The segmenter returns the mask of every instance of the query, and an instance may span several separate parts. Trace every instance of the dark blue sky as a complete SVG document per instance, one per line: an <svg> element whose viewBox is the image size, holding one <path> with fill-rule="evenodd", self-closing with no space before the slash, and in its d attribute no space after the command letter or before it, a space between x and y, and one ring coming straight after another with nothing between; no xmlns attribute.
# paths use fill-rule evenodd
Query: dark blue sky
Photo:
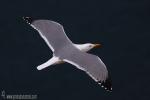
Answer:
<svg viewBox="0 0 150 100"><path fill-rule="evenodd" d="M1 57L0 84L0 91L3 90L10 94L38 94L38 99L41 100L108 100L112 99L119 100L148 100L150 87L149 88L150 79L148 74L150 65L150 49L149 45L150 33L150 0L134 0L130 1L124 0L80 0L56 0L38 1L40 0L28 1L14 0L12 1L0 1L0 10L1 14L0 19L0 35L1 46L0 53ZM113 93L107 92L103 89L88 76L83 72L69 64L57 65L41 71L36 71L36 66L48 60L52 56L52 52L41 38L38 33L22 20L22 16L30 16L36 19L48 19L56 21L63 25L68 36L74 43L85 43L89 42L102 44L102 48L94 49L90 52L99 56L107 66L113 81Z"/></svg>

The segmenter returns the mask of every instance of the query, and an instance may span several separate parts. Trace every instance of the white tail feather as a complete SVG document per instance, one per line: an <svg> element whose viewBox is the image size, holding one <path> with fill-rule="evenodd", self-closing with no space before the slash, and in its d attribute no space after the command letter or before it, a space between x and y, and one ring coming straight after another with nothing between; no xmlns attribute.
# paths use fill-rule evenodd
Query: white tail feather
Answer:
<svg viewBox="0 0 150 100"><path fill-rule="evenodd" d="M59 58L54 56L55 57L53 57L49 60L46 62L42 64L37 67L38 70L41 70L45 68L58 62L59 61L61 60Z"/></svg>

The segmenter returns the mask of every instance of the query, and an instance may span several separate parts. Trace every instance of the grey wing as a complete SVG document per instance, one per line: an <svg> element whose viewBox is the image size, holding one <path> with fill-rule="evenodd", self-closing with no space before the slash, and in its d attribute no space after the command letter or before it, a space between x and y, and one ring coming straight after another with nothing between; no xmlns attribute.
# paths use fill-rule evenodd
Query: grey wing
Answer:
<svg viewBox="0 0 150 100"><path fill-rule="evenodd" d="M78 51L79 50L75 50L72 54L69 55L71 56L65 57L64 56L64 61L65 61L72 64L73 65L80 69L84 71L90 76L97 82L101 81L101 82L106 80L108 76L108 72L106 67L105 65L98 56L97 56L90 54Z"/></svg>
<svg viewBox="0 0 150 100"><path fill-rule="evenodd" d="M32 22L31 25L31 26L39 32L41 36L45 41L48 45L52 51L57 50L58 50L62 47L66 45L68 45L72 43L66 35L64 31L63 26L56 22L48 20L36 20Z"/></svg>

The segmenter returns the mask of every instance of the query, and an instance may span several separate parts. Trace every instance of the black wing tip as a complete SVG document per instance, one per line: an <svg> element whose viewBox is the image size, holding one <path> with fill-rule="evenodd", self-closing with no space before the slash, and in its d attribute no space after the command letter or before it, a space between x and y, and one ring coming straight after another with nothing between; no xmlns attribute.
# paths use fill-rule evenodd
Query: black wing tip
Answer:
<svg viewBox="0 0 150 100"><path fill-rule="evenodd" d="M31 24L33 22L33 18L29 17L22 17L24 21L25 20L28 24Z"/></svg>
<svg viewBox="0 0 150 100"><path fill-rule="evenodd" d="M100 86L102 87L106 90L110 92L112 92L112 83L110 78L108 78L104 81L98 81L98 84L102 85Z"/></svg>

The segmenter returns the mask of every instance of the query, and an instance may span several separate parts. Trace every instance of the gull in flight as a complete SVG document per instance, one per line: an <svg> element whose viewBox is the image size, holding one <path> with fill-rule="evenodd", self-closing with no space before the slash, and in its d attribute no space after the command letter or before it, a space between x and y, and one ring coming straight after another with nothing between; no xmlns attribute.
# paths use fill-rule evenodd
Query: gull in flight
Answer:
<svg viewBox="0 0 150 100"><path fill-rule="evenodd" d="M41 70L52 65L60 64L64 62L65 62L69 63L73 65L77 68L83 71L88 74L91 78L103 87L108 91L112 91L112 86L110 78L108 74L108 71L105 65L99 57L95 55L87 53L87 51L88 51L95 47L99 47L101 45L99 44L86 43L84 44L75 44L69 39L65 33L64 29L62 25L56 22L49 20L33 20L32 18L28 17L23 17L24 20L29 24L36 30L37 30L40 35L41 36L52 51L53 53L53 57L43 64L39 65L36 69Z"/></svg>

